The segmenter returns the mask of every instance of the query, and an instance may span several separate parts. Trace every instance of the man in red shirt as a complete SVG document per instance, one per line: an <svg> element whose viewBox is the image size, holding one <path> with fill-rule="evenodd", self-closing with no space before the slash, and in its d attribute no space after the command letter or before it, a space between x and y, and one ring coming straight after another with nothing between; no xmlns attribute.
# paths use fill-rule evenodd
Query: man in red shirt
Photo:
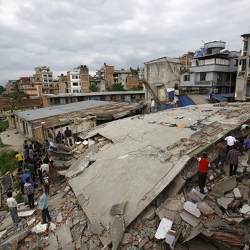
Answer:
<svg viewBox="0 0 250 250"><path fill-rule="evenodd" d="M199 186L200 192L204 194L204 189L206 182L207 175L209 164L210 166L210 163L207 157L207 153L203 153L201 158L198 159L199 163L198 168Z"/></svg>

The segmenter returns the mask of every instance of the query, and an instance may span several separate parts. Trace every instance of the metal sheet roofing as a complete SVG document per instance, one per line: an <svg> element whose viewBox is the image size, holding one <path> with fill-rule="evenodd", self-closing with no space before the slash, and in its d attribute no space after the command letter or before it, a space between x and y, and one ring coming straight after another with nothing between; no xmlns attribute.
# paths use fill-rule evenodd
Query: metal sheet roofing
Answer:
<svg viewBox="0 0 250 250"><path fill-rule="evenodd" d="M28 110L19 112L15 112L15 114L19 117L28 121L31 121L48 117L53 116L66 114L72 112L81 111L85 109L93 108L98 107L111 105L114 103L112 102L91 100L90 100L88 101L76 102L74 103L62 105L52 106L44 108L38 109Z"/></svg>

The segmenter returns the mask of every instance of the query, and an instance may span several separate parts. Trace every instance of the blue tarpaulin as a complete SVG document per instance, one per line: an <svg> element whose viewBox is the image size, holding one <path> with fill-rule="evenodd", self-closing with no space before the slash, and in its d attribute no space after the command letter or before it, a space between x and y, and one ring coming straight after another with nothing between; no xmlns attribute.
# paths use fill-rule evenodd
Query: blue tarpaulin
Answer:
<svg viewBox="0 0 250 250"><path fill-rule="evenodd" d="M179 96L178 106L181 107L183 107L191 105L195 105L195 104L189 97L185 95L180 95L182 96Z"/></svg>

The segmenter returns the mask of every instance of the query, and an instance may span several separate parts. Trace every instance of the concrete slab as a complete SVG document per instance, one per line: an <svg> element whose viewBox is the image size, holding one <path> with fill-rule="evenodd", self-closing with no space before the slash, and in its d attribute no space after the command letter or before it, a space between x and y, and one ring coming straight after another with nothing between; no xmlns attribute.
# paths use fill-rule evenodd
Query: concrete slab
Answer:
<svg viewBox="0 0 250 250"><path fill-rule="evenodd" d="M197 218L189 213L185 211L183 211L180 215L182 219L183 220L187 223L194 227L197 227L199 224L201 220Z"/></svg>
<svg viewBox="0 0 250 250"><path fill-rule="evenodd" d="M170 110L144 116L144 119L135 119L128 118L109 123L94 130L87 137L98 133L107 138L113 141L113 143L96 154L96 161L81 174L69 180L69 183L73 190L82 208L91 222L96 221L104 226L108 230L112 221L110 210L114 204L118 204L124 201L128 201L124 216L125 226L129 225L179 174L186 165L193 153L188 156L184 154L192 148L180 147L181 138L191 139L206 140L206 143L212 143L224 136L229 131L239 126L250 118L250 112L246 112L250 108L250 104L244 105L232 104L226 110L238 115L227 117L229 112L225 112L225 108L217 107L212 105L190 106L186 108ZM219 132L215 129L208 135L186 128L170 127L169 124L181 122L190 125L196 124L197 120L203 120L203 124L210 125L216 122L221 129ZM185 117L180 121L175 119L179 114ZM171 155L170 159L164 161L166 155Z"/></svg>
<svg viewBox="0 0 250 250"><path fill-rule="evenodd" d="M236 187L237 183L236 178L235 176L231 177L226 177L222 180L216 183L215 184L212 189L212 194L218 197L220 197L226 193L232 190Z"/></svg>
<svg viewBox="0 0 250 250"><path fill-rule="evenodd" d="M60 244L59 248L61 247L62 250L65 250L74 249L74 245L72 241L73 241L72 238L70 228L65 224L64 224L55 232L58 240L59 246Z"/></svg>
<svg viewBox="0 0 250 250"><path fill-rule="evenodd" d="M228 209L229 204L234 200L234 198L226 197L222 197L218 199L217 200L218 205L219 205L225 209Z"/></svg>

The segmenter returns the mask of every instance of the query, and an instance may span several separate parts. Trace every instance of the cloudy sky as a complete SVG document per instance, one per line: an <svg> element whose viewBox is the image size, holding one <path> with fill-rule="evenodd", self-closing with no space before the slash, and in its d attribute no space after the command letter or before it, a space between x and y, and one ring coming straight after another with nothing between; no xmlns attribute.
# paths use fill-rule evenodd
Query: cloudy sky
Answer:
<svg viewBox="0 0 250 250"><path fill-rule="evenodd" d="M250 32L250 0L130 0L16 0L0 0L0 82L31 74L34 67L41 65L49 65L56 74L70 69L81 64L87 64L93 72L105 62L119 67L140 66L145 61L164 56L178 56L183 53L194 50L202 45L202 41L219 40L227 40L229 49L239 50L241 46L241 34Z"/></svg>

